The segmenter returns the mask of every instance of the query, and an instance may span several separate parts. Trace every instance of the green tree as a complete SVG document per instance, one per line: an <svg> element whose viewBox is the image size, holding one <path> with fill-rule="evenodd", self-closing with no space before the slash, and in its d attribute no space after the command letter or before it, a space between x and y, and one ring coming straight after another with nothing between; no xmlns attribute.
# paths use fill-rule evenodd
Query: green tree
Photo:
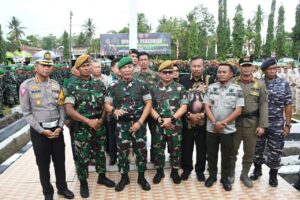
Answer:
<svg viewBox="0 0 300 200"><path fill-rule="evenodd" d="M176 17L165 18L167 17L165 16L164 16L160 19L158 20L159 24L157 28L157 32L159 32L170 33L171 35L171 59L177 59L180 57L182 57L182 51L180 50L183 45L183 43L182 42L185 29L185 28L183 25L183 20ZM179 51L178 54L179 52L178 58L177 55L177 47Z"/></svg>
<svg viewBox="0 0 300 200"><path fill-rule="evenodd" d="M98 38L94 39L93 38L91 45L88 49L88 53L94 55L95 59L96 57L96 56L100 51L100 39Z"/></svg>
<svg viewBox="0 0 300 200"><path fill-rule="evenodd" d="M64 31L63 35L62 44L64 48L63 51L63 57L66 61L67 60L70 58L69 43L69 36L67 32L68 31Z"/></svg>
<svg viewBox="0 0 300 200"><path fill-rule="evenodd" d="M269 15L268 22L267 34L265 48L265 54L267 57L271 56L271 55L274 50L274 15L276 7L276 0L273 0L272 3L271 7L271 11Z"/></svg>
<svg viewBox="0 0 300 200"><path fill-rule="evenodd" d="M282 4L279 8L278 13L278 20L276 30L276 41L275 46L276 52L276 56L278 59L283 57L286 55L285 52L285 48L286 36L285 29L284 25L285 17L284 18L285 13L283 5Z"/></svg>
<svg viewBox="0 0 300 200"><path fill-rule="evenodd" d="M187 53L187 55L188 59L189 59L196 55L199 55L200 51L199 36L198 25L196 21L194 20L192 20L189 25L187 29L187 42L186 46L188 50Z"/></svg>
<svg viewBox="0 0 300 200"><path fill-rule="evenodd" d="M88 18L86 22L82 25L83 30L86 35L86 37L87 37L89 41L89 45L91 45L91 39L92 41L94 34L95 36L96 27L91 18Z"/></svg>
<svg viewBox="0 0 300 200"><path fill-rule="evenodd" d="M151 26L147 19L146 18L145 14L143 13L138 13L137 17L138 33L149 33L151 30Z"/></svg>
<svg viewBox="0 0 300 200"><path fill-rule="evenodd" d="M83 32L80 32L80 33L76 40L75 41L76 46L88 46L89 42L89 40Z"/></svg>
<svg viewBox="0 0 300 200"><path fill-rule="evenodd" d="M28 45L34 47L41 47L41 40L40 40L38 35L28 35L26 38Z"/></svg>
<svg viewBox="0 0 300 200"><path fill-rule="evenodd" d="M6 55L7 48L6 47L6 43L2 35L3 34L1 24L0 25L0 65L1 63L5 63L7 62Z"/></svg>
<svg viewBox="0 0 300 200"><path fill-rule="evenodd" d="M295 20L295 25L292 30L292 34L293 48L293 56L295 59L299 59L300 53L300 4L299 2L296 9Z"/></svg>
<svg viewBox="0 0 300 200"><path fill-rule="evenodd" d="M151 26L146 17L144 13L138 13L137 16L137 28L138 33L149 33L151 30ZM127 24L127 26L123 28L118 32L120 33L129 33L129 24Z"/></svg>
<svg viewBox="0 0 300 200"><path fill-rule="evenodd" d="M227 0L219 0L218 18L217 35L218 55L221 59L223 59L227 56L225 55L230 52L230 22L228 18L227 17Z"/></svg>
<svg viewBox="0 0 300 200"><path fill-rule="evenodd" d="M47 50L51 50L55 49L57 45L56 44L56 38L53 34L49 34L48 36L42 38L42 48Z"/></svg>
<svg viewBox="0 0 300 200"><path fill-rule="evenodd" d="M262 23L262 19L263 13L260 5L258 5L255 18L255 33L256 33L254 42L255 46L255 50L254 55L256 58L259 58L261 54L261 48L262 42L261 35Z"/></svg>
<svg viewBox="0 0 300 200"><path fill-rule="evenodd" d="M18 46L20 46L20 40L23 35L25 35L24 31L22 31L26 28L21 26L21 21L14 16L13 16L10 21L8 27L11 30L8 33L8 38L10 41Z"/></svg>
<svg viewBox="0 0 300 200"><path fill-rule="evenodd" d="M243 14L243 10L240 4L238 4L237 8L236 6L236 11L235 15L233 19L233 29L232 33L233 45L233 54L234 56L239 58L242 57L243 53L242 49L244 41L245 34L244 19Z"/></svg>

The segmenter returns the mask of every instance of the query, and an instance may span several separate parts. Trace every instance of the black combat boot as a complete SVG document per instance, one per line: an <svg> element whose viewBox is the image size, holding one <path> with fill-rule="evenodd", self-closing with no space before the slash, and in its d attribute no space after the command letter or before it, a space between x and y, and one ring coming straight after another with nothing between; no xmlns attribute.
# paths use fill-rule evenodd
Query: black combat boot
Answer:
<svg viewBox="0 0 300 200"><path fill-rule="evenodd" d="M88 184L86 180L82 181L80 181L80 194L82 198L88 198L89 196L89 191Z"/></svg>
<svg viewBox="0 0 300 200"><path fill-rule="evenodd" d="M104 185L110 188L115 187L115 183L111 180L106 177L105 174L99 174L97 183L103 185Z"/></svg>
<svg viewBox="0 0 300 200"><path fill-rule="evenodd" d="M176 184L180 184L181 183L181 179L178 173L178 169L172 168L170 176L173 180L174 183Z"/></svg>
<svg viewBox="0 0 300 200"><path fill-rule="evenodd" d="M261 175L262 177L262 165L256 164L254 164L255 167L253 172L250 177L251 180L257 180Z"/></svg>
<svg viewBox="0 0 300 200"><path fill-rule="evenodd" d="M270 169L269 176L270 174L269 181L269 185L272 187L276 187L278 186L278 182L277 177L278 169Z"/></svg>
<svg viewBox="0 0 300 200"><path fill-rule="evenodd" d="M138 176L138 184L140 184L143 190L147 191L151 190L151 186L150 185L145 178L144 173L145 172L140 172Z"/></svg>
<svg viewBox="0 0 300 200"><path fill-rule="evenodd" d="M165 177L164 173L163 168L158 168L156 173L153 179L153 183L156 184L160 183L163 177L164 178Z"/></svg>
<svg viewBox="0 0 300 200"><path fill-rule="evenodd" d="M122 176L120 182L116 185L115 190L115 191L119 192L123 190L127 184L128 185L130 183L128 174L126 173L127 174L122 174Z"/></svg>

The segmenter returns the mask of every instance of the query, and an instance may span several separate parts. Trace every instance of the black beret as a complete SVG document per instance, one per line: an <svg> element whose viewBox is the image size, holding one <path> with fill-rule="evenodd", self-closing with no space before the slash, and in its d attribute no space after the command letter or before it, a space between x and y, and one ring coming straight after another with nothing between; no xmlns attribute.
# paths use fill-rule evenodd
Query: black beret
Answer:
<svg viewBox="0 0 300 200"><path fill-rule="evenodd" d="M277 64L276 63L276 59L272 57L270 58L269 58L262 63L261 65L261 69L263 70L269 67L270 66Z"/></svg>
<svg viewBox="0 0 300 200"><path fill-rule="evenodd" d="M139 53L137 49L130 49L129 52L129 54L132 54L133 53L138 55Z"/></svg>

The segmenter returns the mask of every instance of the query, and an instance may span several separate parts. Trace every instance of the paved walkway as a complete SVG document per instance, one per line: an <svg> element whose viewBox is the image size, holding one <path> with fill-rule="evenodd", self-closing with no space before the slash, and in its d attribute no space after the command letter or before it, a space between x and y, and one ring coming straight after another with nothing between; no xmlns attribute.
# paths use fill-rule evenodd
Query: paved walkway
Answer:
<svg viewBox="0 0 300 200"><path fill-rule="evenodd" d="M263 167L263 177L254 182L254 187L250 189L245 187L239 180L241 168L241 158L239 157L237 165L236 179L232 191L228 192L224 191L220 182L220 178L218 175L218 182L210 188L206 188L203 182L198 182L194 171L188 181L184 181L179 185L174 184L169 176L170 169L165 170L166 176L160 184L155 185L151 182L156 170L150 169L146 172L146 178L151 184L152 190L148 192L143 191L137 183L137 174L135 170L129 173L131 184L126 187L122 192L117 192L113 189L105 187L96 183L97 179L97 174L91 169L89 180L90 199L142 199L181 199L179 200L188 199L248 199L281 200L286 199L293 200L291 199L300 200L300 193L296 190L283 179L279 176L279 187L273 188L268 185L268 171L267 167ZM0 176L0 200L17 200L26 199L30 200L43 199L41 188L38 175L38 170L35 161L35 157L31 148L4 172ZM79 182L76 176L74 164L71 154L69 134L65 130L66 154L66 164L67 180L69 188L75 193L75 199L81 199L79 192ZM118 172L108 172L107 176L116 182L121 178ZM55 187L55 178L52 164L51 166L51 181ZM54 199L64 199L55 193ZM208 176L206 171L206 176Z"/></svg>

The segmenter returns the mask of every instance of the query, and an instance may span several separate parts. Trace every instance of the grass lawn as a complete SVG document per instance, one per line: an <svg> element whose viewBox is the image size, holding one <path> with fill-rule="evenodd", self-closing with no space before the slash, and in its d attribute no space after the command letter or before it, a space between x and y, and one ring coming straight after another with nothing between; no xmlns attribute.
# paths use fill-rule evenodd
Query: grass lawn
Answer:
<svg viewBox="0 0 300 200"><path fill-rule="evenodd" d="M11 108L7 107L9 106L4 106L3 109L3 113L5 116L11 114Z"/></svg>

